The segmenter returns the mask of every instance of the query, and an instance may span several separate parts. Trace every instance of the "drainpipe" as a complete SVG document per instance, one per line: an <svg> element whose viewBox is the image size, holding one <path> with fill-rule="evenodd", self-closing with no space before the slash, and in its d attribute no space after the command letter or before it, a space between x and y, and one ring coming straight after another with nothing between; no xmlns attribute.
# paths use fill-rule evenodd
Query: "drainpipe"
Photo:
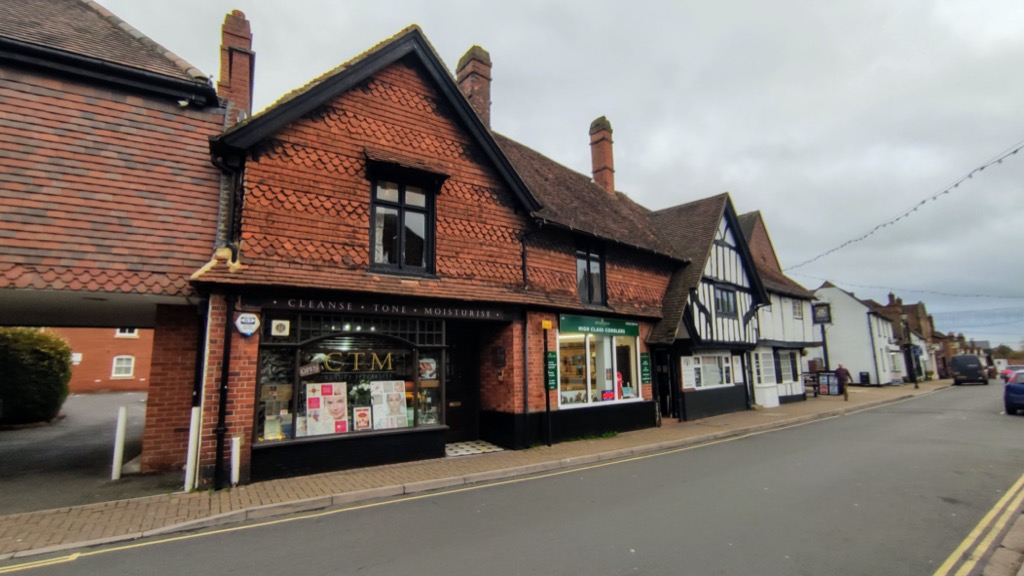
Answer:
<svg viewBox="0 0 1024 576"><path fill-rule="evenodd" d="M188 493L197 486L196 464L198 460L198 450L201 427L201 414L202 396L206 371L208 332L209 326L208 322L210 301L206 297L198 304L196 355L193 389L191 403L191 416L189 428L189 440L186 458L186 466L183 490Z"/></svg>
<svg viewBox="0 0 1024 576"><path fill-rule="evenodd" d="M529 366L528 323L528 311L523 310L523 352L524 356L523 385L523 432L524 448L527 444L526 432L529 428L528 424L529 408ZM524 261L524 272L525 270L525 259ZM546 356L541 357L546 359Z"/></svg>
<svg viewBox="0 0 1024 576"><path fill-rule="evenodd" d="M871 320L871 313L867 312L867 319L869 331L869 343L872 350L872 355L877 385L882 386L878 362L878 355L874 345L874 339L873 326ZM852 381L852 374L851 379Z"/></svg>
<svg viewBox="0 0 1024 576"><path fill-rule="evenodd" d="M214 485L214 490L220 490L224 484L224 460L225 438L227 430L226 417L228 394L228 380L230 372L230 358L233 330L233 317L235 309L235 296L230 292L225 295L227 304L224 329L224 341L221 376L219 388L219 397L218 418L216 431L216 455Z"/></svg>

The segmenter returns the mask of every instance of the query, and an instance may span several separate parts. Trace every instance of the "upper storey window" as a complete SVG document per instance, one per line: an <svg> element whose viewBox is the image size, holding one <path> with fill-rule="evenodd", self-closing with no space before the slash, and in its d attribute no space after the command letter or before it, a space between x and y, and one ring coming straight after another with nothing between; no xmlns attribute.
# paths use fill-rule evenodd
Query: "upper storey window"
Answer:
<svg viewBox="0 0 1024 576"><path fill-rule="evenodd" d="M605 305L605 283L604 262L601 254L595 247L581 247L576 250L577 272L577 283L581 301L585 304Z"/></svg>
<svg viewBox="0 0 1024 576"><path fill-rule="evenodd" d="M373 185L371 224L371 247L374 268L406 272L428 274L433 272L434 266L433 240L434 236L434 210L433 193L420 185L395 179L375 179Z"/></svg>

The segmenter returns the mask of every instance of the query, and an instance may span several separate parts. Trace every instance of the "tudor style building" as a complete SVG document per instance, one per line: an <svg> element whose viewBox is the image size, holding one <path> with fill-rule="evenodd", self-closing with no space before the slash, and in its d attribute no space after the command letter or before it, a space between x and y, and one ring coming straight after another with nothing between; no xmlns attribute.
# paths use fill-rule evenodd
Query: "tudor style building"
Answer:
<svg viewBox="0 0 1024 576"><path fill-rule="evenodd" d="M723 194L658 211L652 214L654 225L669 237L677 254L692 262L674 274L665 301L664 316L652 333L649 342L658 346L657 363L660 371L671 374L669 409L682 421L747 409L753 400L749 386L749 375L763 372L767 367L760 364L756 355L753 367L746 364L747 354L758 344L757 308L769 303L729 195Z"/></svg>

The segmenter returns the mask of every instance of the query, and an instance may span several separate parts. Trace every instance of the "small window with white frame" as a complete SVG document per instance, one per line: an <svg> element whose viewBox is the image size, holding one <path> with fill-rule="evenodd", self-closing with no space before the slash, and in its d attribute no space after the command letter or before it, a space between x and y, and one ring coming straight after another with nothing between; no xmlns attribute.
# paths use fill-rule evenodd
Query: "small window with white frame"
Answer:
<svg viewBox="0 0 1024 576"><path fill-rule="evenodd" d="M134 371L135 357L128 355L114 357L112 368L112 378L132 378L134 375Z"/></svg>
<svg viewBox="0 0 1024 576"><path fill-rule="evenodd" d="M129 328L121 327L117 329L115 335L118 338L138 338L138 328Z"/></svg>
<svg viewBox="0 0 1024 576"><path fill-rule="evenodd" d="M795 298L792 302L792 313L794 319L803 319L803 301Z"/></svg>

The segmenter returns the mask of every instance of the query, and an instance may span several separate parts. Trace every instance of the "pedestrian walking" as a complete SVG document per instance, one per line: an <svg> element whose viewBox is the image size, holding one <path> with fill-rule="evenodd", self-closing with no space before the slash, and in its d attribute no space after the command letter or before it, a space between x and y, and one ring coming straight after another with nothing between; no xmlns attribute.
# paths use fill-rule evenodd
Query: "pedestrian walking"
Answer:
<svg viewBox="0 0 1024 576"><path fill-rule="evenodd" d="M835 374L841 389L844 396L844 400L848 401L849 398L848 393L848 386L851 380L851 374L842 364L838 364Z"/></svg>

